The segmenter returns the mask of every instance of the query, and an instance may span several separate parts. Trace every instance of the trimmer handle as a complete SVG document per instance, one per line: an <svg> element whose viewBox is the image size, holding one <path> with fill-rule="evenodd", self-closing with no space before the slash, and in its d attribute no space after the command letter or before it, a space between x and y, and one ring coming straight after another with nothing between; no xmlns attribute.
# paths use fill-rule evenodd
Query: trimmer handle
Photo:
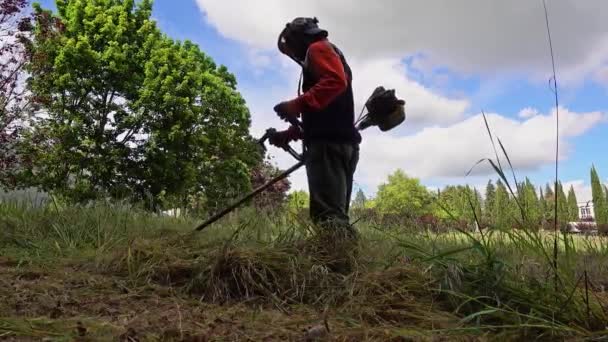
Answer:
<svg viewBox="0 0 608 342"><path fill-rule="evenodd" d="M288 117L288 121L290 124L299 128L302 130L303 129L303 125L301 121L294 117Z"/></svg>
<svg viewBox="0 0 608 342"><path fill-rule="evenodd" d="M258 142L264 151L268 150L267 149L265 145L266 141L271 138L274 134L277 134L277 130L273 128L268 128L265 133L258 141ZM296 152L292 147L287 144L286 146L280 147L289 153L291 155L297 160L299 161L303 161L303 155ZM297 119L295 120L299 123Z"/></svg>

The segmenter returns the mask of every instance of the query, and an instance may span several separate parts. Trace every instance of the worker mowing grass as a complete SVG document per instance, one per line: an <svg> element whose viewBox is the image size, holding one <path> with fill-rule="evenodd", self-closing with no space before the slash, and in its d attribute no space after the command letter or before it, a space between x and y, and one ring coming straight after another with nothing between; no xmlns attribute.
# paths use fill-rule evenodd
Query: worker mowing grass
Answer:
<svg viewBox="0 0 608 342"><path fill-rule="evenodd" d="M286 25L280 35L278 44L279 50L297 62L302 68L301 93L297 98L279 103L274 109L281 118L288 122L296 122L301 119L301 125L292 124L287 130L278 132L270 138L270 143L283 148L292 141L303 140L307 152L305 162L310 198L310 215L313 222L324 229L343 233L350 238L356 238L356 233L349 221L349 206L352 192L353 176L359 160L359 147L361 136L356 128L352 84L352 72L342 52L328 40L328 31L319 28L317 18L297 18Z"/></svg>

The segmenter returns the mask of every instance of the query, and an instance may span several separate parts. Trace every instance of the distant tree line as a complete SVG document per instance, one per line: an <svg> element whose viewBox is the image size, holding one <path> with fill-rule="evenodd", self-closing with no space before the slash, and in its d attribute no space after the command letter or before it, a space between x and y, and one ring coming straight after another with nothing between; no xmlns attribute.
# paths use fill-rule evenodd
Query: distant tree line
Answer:
<svg viewBox="0 0 608 342"><path fill-rule="evenodd" d="M432 223L442 227L469 228L479 225L483 228L515 229L520 228L552 230L555 225L555 214L557 209L557 223L561 230L568 222L581 221L579 203L573 186L569 187L567 193L561 182L557 182L557 187L547 183L544 187L536 187L528 177L510 190L502 180L488 182L483 197L478 190L467 186L447 186L436 192L430 190L423 186L418 179L407 176L401 169L389 176L387 182L380 185L375 198L368 198L360 188L351 203L355 216L377 218L379 222L400 223L407 221L427 224ZM601 184L596 168L592 166L591 175L595 221L600 225L608 224L608 188Z"/></svg>

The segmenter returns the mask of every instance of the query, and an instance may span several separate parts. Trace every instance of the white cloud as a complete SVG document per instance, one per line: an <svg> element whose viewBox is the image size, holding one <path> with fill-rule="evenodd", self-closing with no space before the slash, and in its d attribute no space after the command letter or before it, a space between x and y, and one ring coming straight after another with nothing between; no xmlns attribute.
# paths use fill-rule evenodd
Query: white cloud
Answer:
<svg viewBox="0 0 608 342"><path fill-rule="evenodd" d="M355 88L360 106L364 101L361 94L369 94L375 85L374 80L381 79L386 86L396 88L399 97L415 99L415 105L407 108L408 118L403 126L422 125L422 129L413 134L402 136L401 128L387 133L380 133L375 127L363 132L364 139L361 149L361 159L356 176L356 181L372 191L385 180L387 175L399 167L411 175L426 180L439 179L441 183L468 183L485 184L488 177L496 177L487 163L478 167L469 179L462 178L478 159L494 156L481 114L466 118L464 114L469 102L465 100L451 100L436 94L417 83L408 79L405 73L396 72L403 65L396 60L384 60L357 64L361 74ZM511 159L518 171L534 171L554 161L555 135L555 113L542 115L532 108L524 108L520 113L521 119L508 118L497 114L488 114L488 119L492 128L505 145ZM244 96L247 100L253 116L252 134L260 137L268 126L283 130L287 125L272 112L273 105L296 94L282 83L271 88L262 90L255 87L241 89ZM572 152L571 138L581 135L593 126L606 120L601 112L575 113L560 107L561 160L566 159ZM271 147L269 150L279 167L286 168L294 164L294 160L284 151ZM307 189L306 174L302 169L290 178L294 189ZM291 83L297 82L297 74L293 73Z"/></svg>
<svg viewBox="0 0 608 342"><path fill-rule="evenodd" d="M337 0L330 2L318 0L302 1L270 0L245 1L196 0L206 19L224 36L239 41L249 48L252 66L283 76L272 89L240 88L253 114L253 133L260 134L269 126L280 128L286 126L272 114L272 105L294 96L299 72L295 64L276 52L276 39L286 22L297 16L318 16L321 26L330 31L330 38L345 52L354 71L354 87L356 102L359 109L377 85L396 89L398 96L406 101L407 120L403 127L389 133L379 133L375 128L365 132L356 180L370 190L386 179L387 174L400 167L413 176L435 181L463 183L463 176L478 159L494 156L480 115L470 116L470 99L445 96L429 86L447 84L446 75L427 82L438 66L450 71L481 76L485 85L481 90L491 96L497 86L489 87L487 82L524 74L532 80L546 82L550 72L550 62L542 2L525 0L502 1L466 0L460 1L428 0L363 2L353 6L351 1ZM560 84L574 84L590 77L608 85L608 34L603 13L608 12L608 3L601 0L548 2L552 34ZM503 141L518 171L532 171L553 162L555 145L554 114L540 114L534 107L520 110L519 119L493 114L488 115L492 127ZM604 120L602 112L576 113L561 109L561 160L567 159L572 153L572 139ZM287 168L294 161L282 150L270 149L280 167ZM466 182L477 182L494 175L488 166L481 166ZM305 171L301 170L291 179L296 189L306 189ZM426 85L416 81L413 76L415 72L422 73ZM404 136L404 129L421 129L416 133ZM409 67L402 62L405 57L414 57ZM450 89L450 93L456 93L460 89Z"/></svg>
<svg viewBox="0 0 608 342"><path fill-rule="evenodd" d="M249 46L245 46L243 56L240 64L252 70L255 76L265 76L264 72L270 72L283 78L297 78L301 71L300 67L292 61L281 54L277 51L263 49Z"/></svg>
<svg viewBox="0 0 608 342"><path fill-rule="evenodd" d="M564 191L568 194L570 187L573 187L578 201L580 203L584 203L592 200L592 193L591 186L583 180L571 180L573 181L563 182Z"/></svg>
<svg viewBox="0 0 608 342"><path fill-rule="evenodd" d="M359 184L374 192L378 185L386 180L387 175L400 168L410 175L426 180L439 180L439 184L456 183L473 185L483 191L489 178L496 178L496 175L487 163L478 166L469 178L464 178L467 171L481 158L495 157L480 114L443 127L438 125L424 128L414 134L403 136L396 135L395 132L381 133L375 127L362 132L361 158L355 178ZM554 161L555 135L555 115L554 110L550 115L539 113L526 119L514 119L491 113L487 115L490 126L504 144L517 172L530 172L550 164ZM284 86L263 91L267 96L251 91L244 91L244 96L252 101L249 104L254 118L252 132L255 136L261 136L266 128L273 127L284 129L287 125L275 116L271 109L277 99L289 98ZM567 159L572 153L571 139L581 135L595 125L606 120L606 116L601 112L579 113L572 112L564 108L560 108L561 161ZM285 169L294 164L295 160L284 151L270 146L269 151L278 166ZM302 169L290 176L293 190L307 190L306 170ZM581 201L586 198L584 189L575 187ZM299 151L301 146L297 143L292 145Z"/></svg>
<svg viewBox="0 0 608 342"><path fill-rule="evenodd" d="M534 108L530 107L527 107L523 109L518 113L518 117L521 118L526 119L530 118L539 114L538 110Z"/></svg>
<svg viewBox="0 0 608 342"><path fill-rule="evenodd" d="M566 182L563 182L564 190L567 194L571 186L574 188L577 198L578 203L585 203L593 200L591 185L584 180L578 180L574 180ZM608 179L603 184L604 187L608 187Z"/></svg>
<svg viewBox="0 0 608 342"><path fill-rule="evenodd" d="M256 47L274 49L277 36L287 21L297 16L318 16L321 25L329 30L332 39L352 58L372 59L379 58L398 58L423 53L435 64L446 66L456 71L494 76L497 72L510 73L518 71L546 80L550 67L546 29L541 1L519 0L505 1L467 0L458 1L426 0L401 1L393 0L360 2L355 7L351 1L343 0L326 1L318 0L303 1L263 0L256 1L234 0L229 3L219 0L196 0L208 21L226 36ZM608 59L608 32L605 25L605 14L608 10L608 2L601 0L564 0L548 2L549 15L560 80L564 82L587 76Z"/></svg>
<svg viewBox="0 0 608 342"><path fill-rule="evenodd" d="M494 154L481 115L476 115L463 121L447 127L427 127L413 135L398 137L373 131L367 132L361 147L361 165L358 175L358 179L369 186L374 187L383 182L387 175L399 167L412 176L424 179L435 178L459 182L475 162L483 158L493 158ZM549 127L554 127L555 117L554 113L550 115L538 115L523 121L509 118L495 114L487 114L490 126L503 143L515 168L519 171L533 171L554 161L555 131ZM605 115L599 112L583 113L575 113L562 108L560 112L561 160L567 159L572 150L571 139L584 133L592 127L605 119ZM494 175L488 164L481 164L474 172L475 176Z"/></svg>
<svg viewBox="0 0 608 342"><path fill-rule="evenodd" d="M250 49L247 57L249 62L256 72L257 73L261 73L265 69L269 67L273 64L273 60L271 56L270 56L262 50L258 49Z"/></svg>
<svg viewBox="0 0 608 342"><path fill-rule="evenodd" d="M450 99L435 93L418 83L408 78L406 67L399 59L373 59L364 62L354 61L350 64L357 73L353 79L353 88L357 101L357 108L361 107L376 87L381 85L388 89L395 89L397 97L404 99L406 102L407 126L417 126L429 124L446 124L455 122L463 119L470 103L463 99Z"/></svg>
<svg viewBox="0 0 608 342"><path fill-rule="evenodd" d="M397 59L386 59L351 63L358 71L358 75L354 80L354 90L359 111L366 100L376 86L382 85L388 88L396 89L397 96L406 100L407 121L403 126L408 129L421 127L425 125L447 125L463 120L465 116L465 112L469 106L469 101L462 99L450 99L434 93L423 86L407 77L405 65ZM252 115L252 134L257 137L262 136L267 128L274 127L280 130L286 128L286 124L276 117L272 109L275 104L281 101L293 98L296 94L295 87L299 73L285 65L283 71L286 79L271 87L262 89L254 85L240 88L242 95L246 99ZM283 168L287 168L295 162L285 151L270 147L269 151L275 158L276 163ZM294 189L307 189L306 176L304 172L297 171L291 179ZM398 132L403 128L399 128L394 131Z"/></svg>

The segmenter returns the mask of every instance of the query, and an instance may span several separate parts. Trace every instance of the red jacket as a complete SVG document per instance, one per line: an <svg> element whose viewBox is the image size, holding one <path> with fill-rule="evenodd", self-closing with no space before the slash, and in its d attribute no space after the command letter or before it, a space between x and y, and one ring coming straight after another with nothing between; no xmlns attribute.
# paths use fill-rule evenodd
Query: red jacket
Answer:
<svg viewBox="0 0 608 342"><path fill-rule="evenodd" d="M321 110L329 104L339 95L347 89L348 83L347 76L340 57L336 52L328 41L324 39L311 44L308 50L306 63L308 64L308 68L313 72L319 81L311 88L295 99L289 101L296 111L300 113ZM300 130L293 126L289 128L290 138L295 139L301 138L301 134Z"/></svg>

